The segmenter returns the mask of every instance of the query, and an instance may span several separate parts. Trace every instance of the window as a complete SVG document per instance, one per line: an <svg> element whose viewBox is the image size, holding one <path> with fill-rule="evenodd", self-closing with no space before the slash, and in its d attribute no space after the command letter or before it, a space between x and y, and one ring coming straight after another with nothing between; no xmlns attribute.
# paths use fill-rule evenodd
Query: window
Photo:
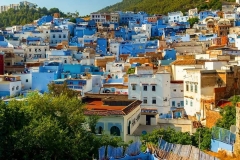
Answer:
<svg viewBox="0 0 240 160"><path fill-rule="evenodd" d="M197 85L195 85L195 93L197 93Z"/></svg>
<svg viewBox="0 0 240 160"><path fill-rule="evenodd" d="M26 82L28 82L28 79L26 79Z"/></svg>
<svg viewBox="0 0 240 160"><path fill-rule="evenodd" d="M156 104L156 98L154 96L152 99L152 104Z"/></svg>
<svg viewBox="0 0 240 160"><path fill-rule="evenodd" d="M13 85L12 90L13 92L15 88L15 87Z"/></svg>
<svg viewBox="0 0 240 160"><path fill-rule="evenodd" d="M191 92L193 92L193 85L191 83Z"/></svg>
<svg viewBox="0 0 240 160"><path fill-rule="evenodd" d="M188 104L188 100L187 99L185 103L186 103L187 106Z"/></svg>
<svg viewBox="0 0 240 160"><path fill-rule="evenodd" d="M190 105L192 108L193 104L193 103L194 102L190 101Z"/></svg>
<svg viewBox="0 0 240 160"><path fill-rule="evenodd" d="M132 90L136 90L136 84L132 84Z"/></svg>
<svg viewBox="0 0 240 160"><path fill-rule="evenodd" d="M55 34L53 34L53 38L55 38Z"/></svg>
<svg viewBox="0 0 240 160"><path fill-rule="evenodd" d="M174 92L176 92L176 89L173 89Z"/></svg>
<svg viewBox="0 0 240 160"><path fill-rule="evenodd" d="M63 38L66 38L66 35L64 33Z"/></svg>
<svg viewBox="0 0 240 160"><path fill-rule="evenodd" d="M18 87L17 85L16 90L19 90L19 86Z"/></svg>
<svg viewBox="0 0 240 160"><path fill-rule="evenodd" d="M110 134L116 136L120 136L120 130L117 126L113 126L112 128L111 126L110 133Z"/></svg>
<svg viewBox="0 0 240 160"><path fill-rule="evenodd" d="M146 91L147 91L147 86L145 86L147 85L143 86L143 90Z"/></svg>
<svg viewBox="0 0 240 160"><path fill-rule="evenodd" d="M181 103L181 106L184 106L184 101L179 102Z"/></svg>
<svg viewBox="0 0 240 160"><path fill-rule="evenodd" d="M154 84L152 87L152 91L156 91L156 86Z"/></svg>
<svg viewBox="0 0 240 160"><path fill-rule="evenodd" d="M29 49L29 52L31 52L31 49Z"/></svg>
<svg viewBox="0 0 240 160"><path fill-rule="evenodd" d="M186 91L189 91L189 86L190 85L186 84Z"/></svg>
<svg viewBox="0 0 240 160"><path fill-rule="evenodd" d="M100 125L98 129L98 134L102 134L103 129Z"/></svg>
<svg viewBox="0 0 240 160"><path fill-rule="evenodd" d="M175 107L175 101L172 101L172 107Z"/></svg>
<svg viewBox="0 0 240 160"><path fill-rule="evenodd" d="M61 38L61 35L59 35L59 38Z"/></svg>
<svg viewBox="0 0 240 160"><path fill-rule="evenodd" d="M147 104L147 98L144 98L143 103L146 104Z"/></svg>

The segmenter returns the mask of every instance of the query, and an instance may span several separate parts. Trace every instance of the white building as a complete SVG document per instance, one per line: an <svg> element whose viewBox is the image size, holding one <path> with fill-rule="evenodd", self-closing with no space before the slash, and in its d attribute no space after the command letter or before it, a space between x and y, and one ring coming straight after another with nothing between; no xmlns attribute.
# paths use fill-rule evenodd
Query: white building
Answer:
<svg viewBox="0 0 240 160"><path fill-rule="evenodd" d="M194 116L196 116L200 121L201 109L201 72L199 72L203 69L186 69L186 74L184 80L184 107L187 115Z"/></svg>
<svg viewBox="0 0 240 160"><path fill-rule="evenodd" d="M109 52L115 55L119 55L119 51L120 43L116 42L113 42L109 43L110 49L109 51L111 51Z"/></svg>
<svg viewBox="0 0 240 160"><path fill-rule="evenodd" d="M30 8L35 6L36 4L25 1L23 1L18 4L11 4L8 6L5 5L1 6L0 7L0 13L4 12L10 9L11 9L11 8L16 10L20 8L20 6L29 6Z"/></svg>
<svg viewBox="0 0 240 160"><path fill-rule="evenodd" d="M71 63L72 63L73 59L71 53L69 51L65 50L49 50L51 51L46 51L46 59L50 61L54 61L62 63L66 63L64 64L69 63L67 64Z"/></svg>
<svg viewBox="0 0 240 160"><path fill-rule="evenodd" d="M198 16L198 9L196 8L192 9L189 9L188 14L189 18L199 17Z"/></svg>
<svg viewBox="0 0 240 160"><path fill-rule="evenodd" d="M203 84L204 82L203 74L217 73L214 71L219 70L223 70L222 66L226 66L227 62L215 61L211 62L205 62L205 69L186 69L186 71L184 77L184 108L186 112L187 115L194 116L199 120L202 118L205 118L205 113L204 108L201 104L201 99L213 99L214 93L214 88L218 86L217 82L213 84L215 85L209 84ZM211 83L211 82L212 81L208 82Z"/></svg>
<svg viewBox="0 0 240 160"><path fill-rule="evenodd" d="M67 29L54 29L50 30L50 45L58 45L56 44L63 42L61 41L65 41L68 42L69 40L69 30Z"/></svg>
<svg viewBox="0 0 240 160"><path fill-rule="evenodd" d="M106 71L104 75L106 76L110 75L112 78L113 79L117 79L122 78L125 73L126 73L125 68L127 68L125 67L130 68L130 64L129 63L119 62L108 62L106 65Z"/></svg>
<svg viewBox="0 0 240 160"><path fill-rule="evenodd" d="M110 21L110 14L104 13L91 13L90 15L90 19L95 21L96 22L106 22L107 20L107 18L108 16ZM113 18L115 19L113 20L119 20L117 19ZM115 17L117 16L112 16Z"/></svg>
<svg viewBox="0 0 240 160"><path fill-rule="evenodd" d="M22 90L30 90L32 86L32 73L26 73L22 74L14 74L15 76L19 76L21 80L22 88Z"/></svg>
<svg viewBox="0 0 240 160"><path fill-rule="evenodd" d="M32 45L25 46L24 49L25 56L28 61L33 61L34 59L38 60L40 58L46 58L46 52L49 51L49 45L47 44L40 44L38 45L34 44L30 44Z"/></svg>
<svg viewBox="0 0 240 160"><path fill-rule="evenodd" d="M138 34L136 35L132 35L132 40L136 42L145 43L146 43L149 35L147 34Z"/></svg>
<svg viewBox="0 0 240 160"><path fill-rule="evenodd" d="M1 95L15 96L16 95L20 94L20 93L22 89L21 81L19 76L16 76L0 75L0 91Z"/></svg>
<svg viewBox="0 0 240 160"><path fill-rule="evenodd" d="M171 81L170 88L170 105L171 107L182 108L184 107L184 94L183 81Z"/></svg>
<svg viewBox="0 0 240 160"><path fill-rule="evenodd" d="M188 16L183 16L183 13L180 11L176 11L178 12L172 12L168 13L168 21L169 23L178 22L187 22L188 18Z"/></svg>
<svg viewBox="0 0 240 160"><path fill-rule="evenodd" d="M171 63L172 71L172 76L173 80L184 80L184 76L186 71L185 69L194 68L203 68L204 66L204 61L200 60L196 60L191 59L187 60L177 60Z"/></svg>
<svg viewBox="0 0 240 160"><path fill-rule="evenodd" d="M135 74L133 74L129 75L128 80L128 98L131 99L137 99L142 101L142 103L141 107L155 109L157 109L160 115L169 113L170 109L170 104L169 106L170 98L170 73L164 72L153 74L153 70L152 67L136 67L135 72Z"/></svg>
<svg viewBox="0 0 240 160"><path fill-rule="evenodd" d="M143 24L142 26L142 30L145 31L146 34L149 39L151 36L151 32L152 24Z"/></svg>

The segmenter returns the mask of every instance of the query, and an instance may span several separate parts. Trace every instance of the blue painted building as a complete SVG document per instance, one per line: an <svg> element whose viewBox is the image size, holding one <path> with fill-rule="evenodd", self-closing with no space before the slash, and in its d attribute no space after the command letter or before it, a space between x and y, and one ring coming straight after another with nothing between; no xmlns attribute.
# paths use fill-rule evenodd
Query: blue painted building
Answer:
<svg viewBox="0 0 240 160"><path fill-rule="evenodd" d="M63 78L61 79L70 77L75 78L79 78L80 76L81 75L87 72L92 74L93 75L103 75L103 72L100 72L100 71L99 67L92 66L88 65L74 64L64 64L63 67L63 72L61 74L61 78Z"/></svg>
<svg viewBox="0 0 240 160"><path fill-rule="evenodd" d="M53 20L53 16L49 15L47 15L42 17L37 21L37 25L40 26L46 23L54 21Z"/></svg>
<svg viewBox="0 0 240 160"><path fill-rule="evenodd" d="M48 88L47 85L51 82L55 80L60 78L61 77L61 73L63 69L63 67L61 63L55 62L51 62L43 66L40 66L39 68L39 72L32 72L32 85L31 89L35 90L39 90L41 93L48 92Z"/></svg>
<svg viewBox="0 0 240 160"><path fill-rule="evenodd" d="M211 11L200 11L198 17L200 21L204 20L206 17L210 16L214 17L218 17L219 16L215 13Z"/></svg>
<svg viewBox="0 0 240 160"><path fill-rule="evenodd" d="M39 37L27 37L27 39L26 39L28 46L30 43L34 43L42 41L41 40L41 38Z"/></svg>
<svg viewBox="0 0 240 160"><path fill-rule="evenodd" d="M211 152L212 151L217 153L219 149L225 150L231 152L233 152L233 148L236 138L236 134L231 133L230 131L222 128L217 127L213 127L212 130L211 148Z"/></svg>
<svg viewBox="0 0 240 160"><path fill-rule="evenodd" d="M144 12L140 12L136 13L132 12L118 12L119 14L119 23L122 25L128 25L129 21L135 20L137 23L141 25L145 18L145 17L149 16Z"/></svg>
<svg viewBox="0 0 240 160"><path fill-rule="evenodd" d="M86 26L80 25L82 26L79 25L78 24L74 30L74 36L78 36L76 37L81 38L85 35L91 36L92 35L96 33L97 31L97 29L95 28L91 28Z"/></svg>
<svg viewBox="0 0 240 160"><path fill-rule="evenodd" d="M164 28L163 31L163 35L165 38L169 36L175 36L176 35L176 31L172 28Z"/></svg>
<svg viewBox="0 0 240 160"><path fill-rule="evenodd" d="M24 25L22 28L23 33L24 32L28 32L35 31L35 30L37 27L33 25Z"/></svg>
<svg viewBox="0 0 240 160"><path fill-rule="evenodd" d="M157 25L152 25L151 31L151 35L152 37L157 36L162 36L163 34L163 29L167 27L167 24L164 23L163 19L158 19L157 23L155 24Z"/></svg>
<svg viewBox="0 0 240 160"><path fill-rule="evenodd" d="M205 41L214 40L212 39L217 38L217 34L203 34L205 35L202 34L198 36L200 42L201 41Z"/></svg>
<svg viewBox="0 0 240 160"><path fill-rule="evenodd" d="M97 38L97 44L96 53L101 54L102 54L106 55L107 51L107 39L103 38Z"/></svg>
<svg viewBox="0 0 240 160"><path fill-rule="evenodd" d="M163 60L176 60L176 50L171 48L172 49L165 49L163 52Z"/></svg>
<svg viewBox="0 0 240 160"><path fill-rule="evenodd" d="M125 54L129 54L133 57L135 57L139 54L141 53L145 53L145 49L146 45L145 43L141 43L127 42L121 42L119 48L119 55Z"/></svg>

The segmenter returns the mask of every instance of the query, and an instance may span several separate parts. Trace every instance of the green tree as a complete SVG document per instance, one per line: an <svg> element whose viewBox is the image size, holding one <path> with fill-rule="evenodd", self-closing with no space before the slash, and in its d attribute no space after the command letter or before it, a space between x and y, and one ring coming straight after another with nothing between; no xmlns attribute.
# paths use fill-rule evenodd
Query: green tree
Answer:
<svg viewBox="0 0 240 160"><path fill-rule="evenodd" d="M199 20L196 16L195 18L189 18L188 21L189 22L191 27L193 27L193 26L196 22L197 24Z"/></svg>
<svg viewBox="0 0 240 160"><path fill-rule="evenodd" d="M65 82L62 84L56 84L52 82L53 83L49 83L48 86L49 93L53 95L54 96L59 96L63 94L68 96L69 97L77 97L79 96L79 92L76 91L68 88L67 83Z"/></svg>
<svg viewBox="0 0 240 160"><path fill-rule="evenodd" d="M219 127L224 128L229 130L231 126L231 125L235 125L236 123L236 107L234 106L228 106L224 107L224 108L220 110L220 115L221 113L222 118L217 121L216 126Z"/></svg>
<svg viewBox="0 0 240 160"><path fill-rule="evenodd" d="M203 127L205 128L198 128L196 132L192 135L192 145L196 146L195 147L200 147L201 150L209 150L211 145L211 129L207 128ZM199 146L199 142L200 142L200 146ZM199 140L200 137L200 141Z"/></svg>

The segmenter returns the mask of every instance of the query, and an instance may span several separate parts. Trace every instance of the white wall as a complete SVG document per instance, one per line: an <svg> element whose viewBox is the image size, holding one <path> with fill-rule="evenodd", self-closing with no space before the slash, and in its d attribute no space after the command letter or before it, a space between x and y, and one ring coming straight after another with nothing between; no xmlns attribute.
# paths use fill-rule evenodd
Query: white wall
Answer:
<svg viewBox="0 0 240 160"><path fill-rule="evenodd" d="M25 54L27 54L27 58L29 59L36 58L45 58L46 56L46 51L49 51L49 45L42 45L44 46L40 45L36 46L32 45L30 45L25 48L24 49Z"/></svg>
<svg viewBox="0 0 240 160"><path fill-rule="evenodd" d="M21 85L21 81L17 81L13 82L10 82L9 84L10 96L11 96L15 95L20 94L22 88Z"/></svg>
<svg viewBox="0 0 240 160"><path fill-rule="evenodd" d="M184 78L184 107L187 115L193 116L197 113L195 112L201 112L200 108L201 102L201 77L200 70L196 71L187 71L186 74L186 78ZM195 83L197 86L197 94L195 91ZM193 85L193 91L191 91L191 85ZM186 86L188 83L188 92Z"/></svg>
<svg viewBox="0 0 240 160"><path fill-rule="evenodd" d="M173 80L184 80L184 76L186 73L185 74L186 70L185 69L201 68L204 66L202 65L172 65L172 68Z"/></svg>
<svg viewBox="0 0 240 160"><path fill-rule="evenodd" d="M170 106L172 107L185 107L183 106L185 105L181 106L181 101L184 101L184 92L183 83L171 83L170 86ZM171 106L174 104L172 102L174 101L175 102L175 106ZM180 106L179 105L180 103Z"/></svg>
<svg viewBox="0 0 240 160"><path fill-rule="evenodd" d="M142 104L141 106L153 108L157 108L159 113L166 113L170 110L169 106L170 98L170 74L168 73L157 73L155 76L151 75L129 75L128 82L128 98L131 99L138 99L144 102ZM156 104L153 104L151 100L156 99ZM132 85L136 85L136 89L134 91ZM147 86L147 91L144 91L144 86ZM155 86L155 91L152 91L152 86ZM147 101L147 103L144 103L145 98Z"/></svg>
<svg viewBox="0 0 240 160"><path fill-rule="evenodd" d="M100 75L92 75L92 92L94 93L98 93L100 89L102 86L102 79Z"/></svg>
<svg viewBox="0 0 240 160"><path fill-rule="evenodd" d="M26 74L15 74L13 75L20 76L21 82L21 83L23 86L22 90L27 90L31 89L32 83L32 74L30 73Z"/></svg>
<svg viewBox="0 0 240 160"><path fill-rule="evenodd" d="M221 67L228 64L226 63L228 62L223 61L225 62L219 61L215 61L217 62L205 62L205 69L210 70L221 70Z"/></svg>
<svg viewBox="0 0 240 160"><path fill-rule="evenodd" d="M110 53L112 53L116 55L119 55L119 48L120 44L118 43L110 43Z"/></svg>

